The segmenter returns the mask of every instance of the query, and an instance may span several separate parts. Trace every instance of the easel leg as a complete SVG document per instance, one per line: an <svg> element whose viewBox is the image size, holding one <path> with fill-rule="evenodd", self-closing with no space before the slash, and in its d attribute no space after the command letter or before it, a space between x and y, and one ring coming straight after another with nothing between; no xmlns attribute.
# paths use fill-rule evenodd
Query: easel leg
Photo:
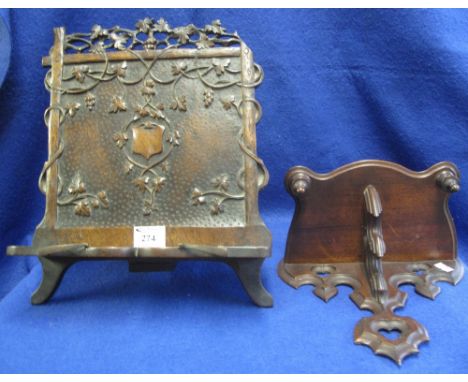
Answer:
<svg viewBox="0 0 468 382"><path fill-rule="evenodd" d="M273 307L273 300L271 295L267 292L262 283L261 278L261 267L265 258L249 258L245 259L232 259L227 262L235 271L247 293L256 305L263 307Z"/></svg>
<svg viewBox="0 0 468 382"><path fill-rule="evenodd" d="M60 283L66 270L76 261L75 259L61 258L54 258L39 256L38 258L42 265L42 272L43 270L42 280L39 286L32 295L31 299L31 303L35 305L44 303L53 295Z"/></svg>

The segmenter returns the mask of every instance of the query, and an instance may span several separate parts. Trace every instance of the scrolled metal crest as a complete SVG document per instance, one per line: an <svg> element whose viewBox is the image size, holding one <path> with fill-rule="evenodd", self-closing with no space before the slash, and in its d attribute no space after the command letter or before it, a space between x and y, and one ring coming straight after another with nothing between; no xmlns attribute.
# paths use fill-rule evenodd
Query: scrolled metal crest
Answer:
<svg viewBox="0 0 468 382"><path fill-rule="evenodd" d="M94 25L89 33L76 33L65 36L65 51L100 53L107 50L115 50L119 51L130 49L141 48L145 50L152 50L169 47L194 47L198 49L209 48L217 46L229 46L240 43L240 39L237 33L227 33L224 27L222 27L220 20L214 20L212 23L200 28L193 24L172 28L162 17L157 21L151 18L147 17L136 23L134 30L123 28L116 26L106 29L99 25Z"/></svg>

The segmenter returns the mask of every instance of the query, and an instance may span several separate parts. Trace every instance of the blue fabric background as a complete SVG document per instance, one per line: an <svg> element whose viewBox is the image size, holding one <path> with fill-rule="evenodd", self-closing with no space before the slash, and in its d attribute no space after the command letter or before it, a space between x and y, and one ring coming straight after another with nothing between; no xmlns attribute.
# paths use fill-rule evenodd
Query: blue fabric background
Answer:
<svg viewBox="0 0 468 382"><path fill-rule="evenodd" d="M468 174L468 11L453 10L17 10L1 13L9 18L13 45L10 70L0 93L0 372L389 372L468 372L467 281L455 288L443 283L443 293L433 302L415 295L411 286L402 288L410 294L408 304L399 314L410 315L426 325L432 341L421 346L421 354L409 357L401 368L386 358L374 356L369 348L352 344L354 323L370 313L359 311L347 297L351 289L342 286L339 296L326 304L312 295L310 286L294 291L276 276L276 266L282 256L294 204L281 185L285 171L292 165L302 164L324 173L351 161L370 158L393 160L414 170L422 170L443 159L457 163L463 175ZM93 24L130 26L146 15L166 18L172 25L205 24L219 17L230 30L237 29L265 70L265 80L257 93L265 114L258 127L258 150L271 172L271 183L260 195L261 210L274 237L273 258L267 261L262 277L275 299L274 309L260 309L251 304L233 273L226 265L196 262L182 263L173 274L129 274L124 262L79 263L70 269L54 298L47 305L32 307L28 299L40 280L41 269L36 258L8 258L3 255L6 245L30 242L32 232L44 213L44 200L35 183L46 156L47 133L41 117L50 100L42 84L45 71L39 63L52 44L52 27L64 24L70 32L88 31ZM468 195L466 186L450 202L458 230L461 258L467 261Z"/></svg>
<svg viewBox="0 0 468 382"><path fill-rule="evenodd" d="M4 9L0 9L0 71L0 87L4 79L7 72L10 59L11 49L11 44L9 26L9 19L8 10Z"/></svg>

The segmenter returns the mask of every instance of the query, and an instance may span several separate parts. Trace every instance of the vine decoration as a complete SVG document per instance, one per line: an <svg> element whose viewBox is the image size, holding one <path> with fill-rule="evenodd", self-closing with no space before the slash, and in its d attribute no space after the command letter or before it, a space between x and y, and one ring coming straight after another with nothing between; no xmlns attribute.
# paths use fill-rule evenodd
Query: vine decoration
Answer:
<svg viewBox="0 0 468 382"><path fill-rule="evenodd" d="M109 201L106 192L103 190L95 194L87 192L86 186L79 172L74 175L68 188L68 196L64 197L58 199L57 204L60 206L65 206L74 205L74 213L79 216L88 217L92 215L92 209L97 209L100 207L107 209L109 206Z"/></svg>
<svg viewBox="0 0 468 382"><path fill-rule="evenodd" d="M77 65L62 76L62 84L71 86L59 89L51 87L51 71L46 75L45 84L47 89L57 91L62 94L83 95L83 102L72 102L63 106L57 106L61 112L61 122L66 118L72 118L83 110L93 111L98 101L92 91L101 83L116 80L125 85L135 85L143 82L142 95L144 99L143 105L137 104L133 119L112 137L115 143L125 154L127 159L124 169L125 174L133 174L138 167L139 173L131 182L144 194L143 205L143 214L148 215L155 209L155 197L164 187L169 166L167 160L173 148L180 145L181 135L179 131L173 128L164 113L165 108L175 111L186 112L189 108L186 96L177 93L177 85L182 79L199 80L204 84L203 103L206 109L213 105L215 98L215 91L235 86L243 88L254 88L263 81L263 71L259 65L254 64L254 81L244 84L240 78L241 69L233 68L229 59L213 58L210 63L199 64L196 57L191 66L184 62L176 62L171 66L169 75L164 78L159 77L153 70L157 61L166 52L174 48L194 46L198 49L237 44L241 41L237 33L226 33L218 19L203 28L198 28L191 24L184 27L172 28L161 18L157 23L148 18L136 22L136 30L132 31L118 27L107 29L95 25L89 34L74 34L65 36L65 50L69 51L98 53L104 57L102 67L91 67L87 65ZM170 149L154 162L142 163L137 156L130 153L126 147L129 140L128 129L136 123L147 129L157 128L156 120L164 122L168 130L163 132ZM134 56L139 64L144 66L143 74L136 78L132 78L126 61L116 64L110 64L106 51L110 50L125 51ZM225 111L235 109L241 118L246 103L253 103L257 112L256 123L261 117L261 107L255 99L244 98L239 101L232 95L220 101ZM216 186L214 190L202 191L203 196L214 195L214 191L226 193L213 200L210 210L214 216L224 211L222 204L227 200L242 200L246 193L230 194ZM263 188L268 182L268 172L261 159L244 144L244 130L240 129L237 138L241 150L257 163L263 176L259 180L259 189ZM153 103L153 98L156 94L156 85L170 85L172 89L172 99L168 105ZM121 95L114 95L108 108L109 113L127 112L131 108ZM135 47L142 47L146 50L159 49L161 53L150 60L143 58ZM214 80L207 77L211 73L215 74ZM243 192L243 184L238 180L239 187ZM237 176L242 175L244 170L240 169Z"/></svg>
<svg viewBox="0 0 468 382"><path fill-rule="evenodd" d="M191 196L192 204L196 206L204 205L206 202L206 197L215 195L217 198L212 199L210 206L210 213L213 215L218 215L224 212L223 202L230 200L243 200L245 197L244 185L242 181L242 177L244 173L244 169L240 169L237 175L237 184L241 192L236 194L229 193L228 190L230 182L228 175L224 174L212 179L211 183L214 188L203 191L198 187L193 188ZM253 98L238 101L235 96L232 95L226 98L222 98L220 101L223 107L226 111L235 110L242 119L243 108L244 102L251 102L254 106L256 110L256 124L262 116L262 110L260 104ZM244 129L241 128L237 136L237 141L242 151L248 156L254 160L262 171L263 177L259 179L258 184L259 189L263 188L268 184L269 178L269 174L262 160L245 145L244 140Z"/></svg>
<svg viewBox="0 0 468 382"><path fill-rule="evenodd" d="M136 105L133 118L118 132L114 134L113 139L118 148L122 150L126 158L124 166L124 171L127 175L136 174L130 182L143 194L143 214L147 216L157 210L156 195L161 192L166 184L167 176L170 166L167 160L174 148L179 146L181 142L181 135L179 130L172 127L171 122L165 114L165 105L161 103L155 104L154 100L155 92L155 82L151 79L146 79L141 92L144 99L144 103ZM163 142L157 148L146 145L141 149L136 144L142 140L148 141L155 138L158 143L165 136L167 149L163 149ZM129 147L129 132L131 128L133 139L131 151ZM149 160L154 156L162 152L162 156L157 156L155 160ZM141 160L140 156L144 157L145 161Z"/></svg>
<svg viewBox="0 0 468 382"><path fill-rule="evenodd" d="M57 175L57 206L74 206L74 212L77 216L88 217L92 216L92 210L101 207L105 209L109 208L109 200L105 190L101 190L95 194L88 192L87 187L83 181L80 173L78 171L72 178L67 190L68 196L61 197L63 190L63 184L62 179L59 173ZM46 175L51 166L62 156L65 146L62 139L60 139L58 148L44 164L39 177L38 184L39 189L45 196L47 191L47 182ZM49 106L44 113L44 124L49 127L49 118L51 110L57 110L59 113L59 125L63 124L66 115L73 117L74 114L70 114L65 107L58 106Z"/></svg>
<svg viewBox="0 0 468 382"><path fill-rule="evenodd" d="M209 197L216 196L211 200L210 207L210 213L213 215L218 215L224 211L223 203L228 200L241 200L245 198L245 193L243 192L235 194L229 192L230 182L229 176L227 174L223 174L219 176L212 179L211 182L213 189L205 191L202 191L197 187L193 189L191 197L192 199L192 204L196 206L203 205L206 203L206 198ZM241 185L238 186L242 189Z"/></svg>
<svg viewBox="0 0 468 382"><path fill-rule="evenodd" d="M86 52L93 53L101 53L107 51L116 51L131 50L140 48L146 51L170 47L193 47L199 49L211 48L217 46L232 46L240 43L240 39L237 32L231 33L227 33L225 28L221 24L220 20L215 20L211 23L201 28L197 27L193 24L172 28L162 17L157 21L151 18L147 17L137 22L133 30L116 26L106 29L99 25L94 25L89 33L76 33L65 36L65 51L82 53Z"/></svg>

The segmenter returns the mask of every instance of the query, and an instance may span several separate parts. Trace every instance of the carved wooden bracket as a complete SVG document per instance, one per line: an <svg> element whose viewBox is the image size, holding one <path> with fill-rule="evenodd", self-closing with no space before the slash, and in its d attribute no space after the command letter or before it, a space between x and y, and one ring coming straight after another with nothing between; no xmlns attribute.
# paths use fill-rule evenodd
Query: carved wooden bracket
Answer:
<svg viewBox="0 0 468 382"><path fill-rule="evenodd" d="M296 202L296 211L289 232L285 257L279 265L279 276L288 284L296 288L307 284L315 286L314 294L326 302L338 293L337 286L346 284L352 287L351 299L359 308L372 311L374 315L360 320L354 330L354 342L371 347L375 353L389 357L400 365L406 356L418 352L418 345L430 339L423 325L409 317L396 316L392 311L405 305L408 295L397 288L402 284L413 284L420 295L434 300L441 290L434 282L445 281L455 285L463 277L463 266L457 258L456 233L447 204L449 194L459 190L459 173L455 165L447 162L437 164L423 172L414 172L396 164L382 161L360 161L348 165L327 174L318 174L304 167L294 167L286 175L285 186ZM395 331L399 334L396 339L387 338L383 333Z"/></svg>

